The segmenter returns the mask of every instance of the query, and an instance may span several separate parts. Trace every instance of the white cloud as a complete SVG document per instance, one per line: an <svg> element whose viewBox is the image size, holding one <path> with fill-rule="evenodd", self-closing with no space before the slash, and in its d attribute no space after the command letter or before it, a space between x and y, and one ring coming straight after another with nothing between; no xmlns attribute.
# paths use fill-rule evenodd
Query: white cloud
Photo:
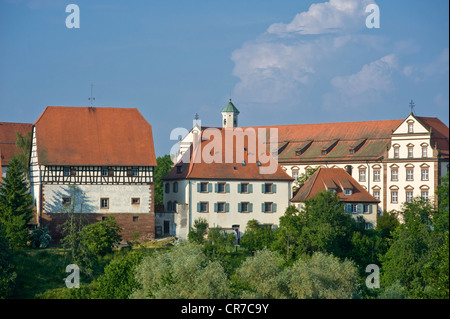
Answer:
<svg viewBox="0 0 450 319"><path fill-rule="evenodd" d="M361 106L368 103L372 103L376 101L385 93L390 92L393 88L392 73L398 66L396 55L390 54L363 66L360 71L354 74L346 76L336 76L331 81L334 90L325 94L323 98L324 106L327 108L334 106L338 103L342 107L354 107Z"/></svg>
<svg viewBox="0 0 450 319"><path fill-rule="evenodd" d="M369 0L330 0L329 2L312 4L308 11L297 14L290 24L278 23L273 24L267 29L268 33L283 35L288 33L309 34L335 33L341 31L347 31L359 29L365 26L365 18L368 14L364 11L368 4L375 3Z"/></svg>

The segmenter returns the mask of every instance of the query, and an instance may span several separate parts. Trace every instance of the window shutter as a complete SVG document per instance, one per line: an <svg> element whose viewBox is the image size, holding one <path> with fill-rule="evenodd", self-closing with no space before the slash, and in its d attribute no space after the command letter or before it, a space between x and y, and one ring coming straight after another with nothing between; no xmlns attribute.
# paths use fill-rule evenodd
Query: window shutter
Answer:
<svg viewBox="0 0 450 319"><path fill-rule="evenodd" d="M238 212L241 212L242 211L241 204L242 203L238 203Z"/></svg>
<svg viewBox="0 0 450 319"><path fill-rule="evenodd" d="M230 184L228 183L226 183L226 193L230 193Z"/></svg>
<svg viewBox="0 0 450 319"><path fill-rule="evenodd" d="M214 185L215 189L215 193L218 193L218 183L215 183Z"/></svg>
<svg viewBox="0 0 450 319"><path fill-rule="evenodd" d="M241 184L239 184L238 183L237 188L238 193L241 193Z"/></svg>
<svg viewBox="0 0 450 319"><path fill-rule="evenodd" d="M250 184L248 186L248 192L251 193L253 192L253 186L254 185Z"/></svg>
<svg viewBox="0 0 450 319"><path fill-rule="evenodd" d="M262 204L261 208L262 206L261 211L264 212L265 212L265 205L263 202ZM263 185L263 187L264 187L264 186Z"/></svg>
<svg viewBox="0 0 450 319"><path fill-rule="evenodd" d="M272 184L272 192L275 193L276 193L276 184L274 184L276 183Z"/></svg>
<svg viewBox="0 0 450 319"><path fill-rule="evenodd" d="M351 211L351 204L345 204L345 211L346 213L350 213Z"/></svg>
<svg viewBox="0 0 450 319"><path fill-rule="evenodd" d="M214 203L214 212L218 212L218 204L216 203Z"/></svg>
<svg viewBox="0 0 450 319"><path fill-rule="evenodd" d="M369 204L369 213L372 213L373 211L373 205L371 204Z"/></svg>
<svg viewBox="0 0 450 319"><path fill-rule="evenodd" d="M208 192L212 192L212 183L208 183Z"/></svg>
<svg viewBox="0 0 450 319"><path fill-rule="evenodd" d="M363 205L361 204L357 204L357 211L358 213L362 213L363 211Z"/></svg>
<svg viewBox="0 0 450 319"><path fill-rule="evenodd" d="M263 182L262 187L262 193L265 193L265 185Z"/></svg>
<svg viewBox="0 0 450 319"><path fill-rule="evenodd" d="M225 206L225 212L229 212L229 203L226 203Z"/></svg>
<svg viewBox="0 0 450 319"><path fill-rule="evenodd" d="M251 203L249 203L249 212L252 212L253 210L253 204Z"/></svg>
<svg viewBox="0 0 450 319"><path fill-rule="evenodd" d="M275 203L273 203L272 206L272 211L275 212L278 210L275 208L277 208L277 204Z"/></svg>
<svg viewBox="0 0 450 319"><path fill-rule="evenodd" d="M197 192L201 192L201 183L197 183Z"/></svg>
<svg viewBox="0 0 450 319"><path fill-rule="evenodd" d="M197 205L197 212L200 212L200 202L198 202Z"/></svg>

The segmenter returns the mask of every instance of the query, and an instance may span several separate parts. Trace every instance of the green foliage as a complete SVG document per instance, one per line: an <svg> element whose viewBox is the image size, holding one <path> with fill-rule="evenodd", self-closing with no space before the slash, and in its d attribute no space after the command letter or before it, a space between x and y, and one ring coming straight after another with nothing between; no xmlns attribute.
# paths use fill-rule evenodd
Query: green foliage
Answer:
<svg viewBox="0 0 450 319"><path fill-rule="evenodd" d="M284 271L284 260L278 253L264 248L263 250L257 251L254 256L248 257L236 271L234 278L234 280L238 282L242 290L239 297L246 299L249 298L270 298L283 299L288 298L288 291L286 274Z"/></svg>
<svg viewBox="0 0 450 319"><path fill-rule="evenodd" d="M392 234L399 225L399 222L397 217L395 213L393 212L384 212L383 215L382 215L378 217L376 229L380 231L382 236L385 238L392 238Z"/></svg>
<svg viewBox="0 0 450 319"><path fill-rule="evenodd" d="M253 219L248 221L245 232L241 239L240 245L250 251L255 251L270 247L274 239L273 231L269 228L261 225L257 220Z"/></svg>
<svg viewBox="0 0 450 319"><path fill-rule="evenodd" d="M104 220L86 226L81 230L80 235L80 244L85 247L93 254L99 256L104 256L107 254L112 252L113 247L119 243L122 239L120 234L121 230L116 220L113 216L109 216Z"/></svg>
<svg viewBox="0 0 450 319"><path fill-rule="evenodd" d="M33 248L39 248L41 249L49 247L52 239L50 235L50 232L47 226L43 226L45 227L39 227L33 230L31 237L31 241L30 246Z"/></svg>
<svg viewBox="0 0 450 319"><path fill-rule="evenodd" d="M294 298L303 299L351 299L356 293L358 285L358 273L357 268L353 262L347 259L340 261L337 257L319 252L313 254L310 258L297 260L292 267L288 270L289 286L289 290Z"/></svg>
<svg viewBox="0 0 450 319"><path fill-rule="evenodd" d="M24 172L26 178L30 177L29 176L29 162L31 146L31 132L27 132L26 135L22 135L19 133L15 132L16 138L16 148L21 151L17 153L14 156L15 159L17 159Z"/></svg>
<svg viewBox="0 0 450 319"><path fill-rule="evenodd" d="M359 267L361 274L365 274L365 269L367 265L372 264L380 265L380 257L384 255L388 248L388 243L386 239L382 235L381 231L370 229L369 230L357 231L353 233L352 240L352 249L348 252L346 257L351 258Z"/></svg>
<svg viewBox="0 0 450 319"><path fill-rule="evenodd" d="M3 227L0 221L0 299L6 299L12 295L15 286L15 282L17 275L12 265L12 255L9 249L9 245L8 240L3 234Z"/></svg>
<svg viewBox="0 0 450 319"><path fill-rule="evenodd" d="M105 299L127 299L129 295L133 292L133 290L141 288L135 277L135 267L142 261L143 255L141 252L135 252L133 251L123 256L113 259L110 264L107 265L104 270L104 274L99 277L97 281L98 283L95 295L96 298Z"/></svg>
<svg viewBox="0 0 450 319"><path fill-rule="evenodd" d="M24 171L21 165L17 159L13 158L10 162L7 172L7 176L3 180L2 187L0 187L0 222L4 225L5 231L5 235L8 239L10 246L14 248L22 247L26 247L29 238L27 225L32 216L32 208L33 200L31 195L28 191L27 185L24 178Z"/></svg>
<svg viewBox="0 0 450 319"><path fill-rule="evenodd" d="M203 244L205 241L205 237L207 233L208 228L208 224L205 218L199 218L194 221L194 225L193 226L190 230L188 234L188 238L189 242L199 244Z"/></svg>
<svg viewBox="0 0 450 319"><path fill-rule="evenodd" d="M158 251L149 257L145 257L136 269L136 278L142 287L135 290L130 298L181 299L215 299L226 298L230 296L229 283L223 268L218 261L210 262L202 251L200 246L193 244L179 244L169 251Z"/></svg>
<svg viewBox="0 0 450 319"><path fill-rule="evenodd" d="M437 231L449 231L449 172L443 177L441 179L441 183L438 187L436 194L438 197L439 204L438 209L436 213L433 217L434 226Z"/></svg>
<svg viewBox="0 0 450 319"><path fill-rule="evenodd" d="M83 284L78 288L60 288L50 289L42 293L37 294L35 298L38 299L96 299L96 292L97 284L98 283L94 282L89 284Z"/></svg>
<svg viewBox="0 0 450 319"><path fill-rule="evenodd" d="M164 190L162 178L170 172L172 168L173 163L169 155L165 155L157 158L157 165L154 171L154 182L155 196L154 200L156 205L163 205L163 198Z"/></svg>

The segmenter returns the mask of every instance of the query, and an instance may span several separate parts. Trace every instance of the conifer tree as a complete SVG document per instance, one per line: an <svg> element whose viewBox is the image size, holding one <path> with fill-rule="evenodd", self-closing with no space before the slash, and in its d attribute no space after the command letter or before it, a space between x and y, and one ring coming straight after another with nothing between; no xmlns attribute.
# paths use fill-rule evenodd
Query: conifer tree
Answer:
<svg viewBox="0 0 450 319"><path fill-rule="evenodd" d="M5 231L5 236L9 241L10 247L25 247L29 238L27 225L32 216L32 208L33 200L31 195L28 190L26 182L23 168L17 158L13 158L9 164L6 177L4 178L0 188L0 222L4 225Z"/></svg>

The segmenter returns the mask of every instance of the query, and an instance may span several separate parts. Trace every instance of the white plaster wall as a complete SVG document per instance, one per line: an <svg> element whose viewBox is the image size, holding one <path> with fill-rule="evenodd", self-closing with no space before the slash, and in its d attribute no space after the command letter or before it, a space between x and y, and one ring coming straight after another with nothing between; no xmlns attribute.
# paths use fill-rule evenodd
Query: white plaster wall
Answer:
<svg viewBox="0 0 450 319"><path fill-rule="evenodd" d="M112 213L148 213L150 209L150 185L76 185L85 195L83 207L83 212ZM45 213L58 212L62 211L62 197L70 197L70 189L68 185L45 185L43 190L45 202L44 209ZM109 209L100 208L100 198L109 198ZM132 205L131 198L140 198L140 205Z"/></svg>

